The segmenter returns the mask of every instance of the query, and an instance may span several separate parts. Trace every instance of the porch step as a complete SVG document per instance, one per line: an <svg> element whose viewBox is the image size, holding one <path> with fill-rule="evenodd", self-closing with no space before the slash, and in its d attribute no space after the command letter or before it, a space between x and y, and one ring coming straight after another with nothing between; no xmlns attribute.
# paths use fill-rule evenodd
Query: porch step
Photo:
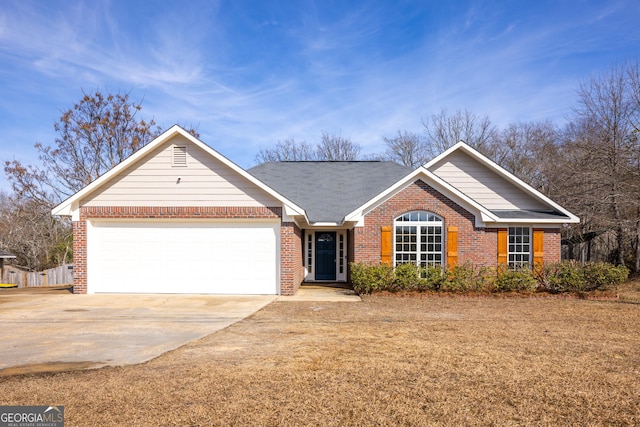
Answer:
<svg viewBox="0 0 640 427"><path fill-rule="evenodd" d="M300 285L303 287L315 287L332 288L349 289L353 289L351 285L349 283L343 282L304 282Z"/></svg>
<svg viewBox="0 0 640 427"><path fill-rule="evenodd" d="M327 302L357 302L362 300L351 288L324 286L317 286L317 283L300 287L294 296L281 296L277 297L277 301L304 301Z"/></svg>

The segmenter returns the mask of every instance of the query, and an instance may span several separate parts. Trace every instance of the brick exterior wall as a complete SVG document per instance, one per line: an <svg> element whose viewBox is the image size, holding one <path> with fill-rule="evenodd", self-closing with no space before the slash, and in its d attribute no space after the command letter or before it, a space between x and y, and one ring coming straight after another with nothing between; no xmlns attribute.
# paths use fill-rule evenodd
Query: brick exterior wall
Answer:
<svg viewBox="0 0 640 427"><path fill-rule="evenodd" d="M87 271L87 220L94 219L135 219L139 220L148 219L247 219L282 218L281 207L81 207L80 212L80 220L73 223L74 273L74 293L87 294L87 276L91 273ZM281 229L281 289L283 294L288 295L294 293L300 285L304 274L302 265L301 246L301 230L293 223L283 223Z"/></svg>
<svg viewBox="0 0 640 427"><path fill-rule="evenodd" d="M302 252L303 236L301 229L294 222L283 222L281 226L281 270L280 274L281 280L281 295L293 295L296 293L304 279L304 264Z"/></svg>
<svg viewBox="0 0 640 427"><path fill-rule="evenodd" d="M561 261L561 233L560 229L544 229L544 263L556 263Z"/></svg>
<svg viewBox="0 0 640 427"><path fill-rule="evenodd" d="M408 211L421 210L428 211L442 217L444 222L443 238L444 260L446 265L446 229L450 226L458 226L458 264L467 262L486 265L497 265L497 235L494 230L476 229L474 225L474 216L470 213L422 181L418 180L413 183L367 214L364 220L364 227L355 227L354 262L373 263L379 263L381 251L381 226L393 226L395 218Z"/></svg>
<svg viewBox="0 0 640 427"><path fill-rule="evenodd" d="M417 210L428 211L442 217L444 222L443 239L443 263L447 264L447 227L453 226L458 227L458 264L469 263L490 266L497 266L497 228L475 228L473 215L422 181L419 179L374 209L364 217L364 227L355 227L350 236L350 242L353 252L349 257L350 261L376 264L381 262L381 226L393 226L395 218L406 212ZM560 262L560 229L545 229L544 240L544 262Z"/></svg>

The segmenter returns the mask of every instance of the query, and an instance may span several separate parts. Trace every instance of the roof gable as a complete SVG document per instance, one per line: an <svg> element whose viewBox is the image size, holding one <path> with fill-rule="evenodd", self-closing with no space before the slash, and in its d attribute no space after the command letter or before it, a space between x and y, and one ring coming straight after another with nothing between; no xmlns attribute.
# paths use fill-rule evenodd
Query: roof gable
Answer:
<svg viewBox="0 0 640 427"><path fill-rule="evenodd" d="M245 171L180 127L176 125L52 210L53 215L71 215L75 220L79 219L80 205L125 205L143 200L148 206L175 205L215 206L240 204L250 206L282 203L287 215L303 217L308 224L323 225L341 224L346 221L360 221L366 212L416 180L421 179L450 199L476 215L476 224L530 222L555 224L580 222L578 218L461 141L425 165L413 171L401 165L389 161L307 162L269 162ZM186 146L186 153L179 153L179 159L194 168L171 168L172 146ZM174 198L171 190L182 184L189 189L190 200ZM137 187L140 191L128 200L132 189ZM199 180L203 175L207 178L204 184Z"/></svg>
<svg viewBox="0 0 640 427"><path fill-rule="evenodd" d="M80 206L194 206L262 206L266 207L279 206L280 202L246 178L237 173L224 163L181 135L176 134L141 158L136 162L91 193L81 199Z"/></svg>
<svg viewBox="0 0 640 427"><path fill-rule="evenodd" d="M175 125L148 144L87 186L54 208L51 214L77 217L81 203L90 203L95 200L105 204L110 200L119 204L128 203L122 193L127 193L127 188L138 186L146 193L153 193L153 185L160 185L160 192L184 183L182 177L187 169L176 168L175 175L169 173L166 182L154 182L162 173L155 175L155 179L145 179L145 174L154 169L153 159L162 162L163 157L166 165L171 166L167 150L173 145L181 145L191 147L196 156L188 159L202 165L201 171L208 169L213 165L220 173L214 173L209 176L216 175L220 178L219 182L236 192L235 196L243 197L249 195L257 203L265 203L271 198L277 201L296 214L303 215L305 211L263 183L180 127ZM171 195L163 197L162 203L170 203ZM196 201L200 205L207 205L200 201ZM178 203L185 204L181 199Z"/></svg>
<svg viewBox="0 0 640 427"><path fill-rule="evenodd" d="M463 142L460 142L425 165L418 168L411 173L351 212L345 217L345 221L359 221L370 211L417 180L423 181L468 211L474 214L476 218L476 226L481 227L490 224L521 223L553 224L572 223L579 223L579 218L546 197L473 149ZM521 206L508 205L507 209L490 209L477 199L483 200L481 192L474 190L473 186L455 185L444 178L448 178L455 183L456 173L438 175L439 166L455 160L456 154L462 156L469 155L472 164L478 163L479 170L484 171L494 178L492 179L513 191L520 198ZM459 173L466 174L464 167ZM497 197L505 197L498 192Z"/></svg>
<svg viewBox="0 0 640 427"><path fill-rule="evenodd" d="M469 196L490 210L517 210L521 209L538 210L549 209L548 205L535 197L529 192L519 187L510 180L463 150L456 150L436 163L429 166L430 171Z"/></svg>
<svg viewBox="0 0 640 427"><path fill-rule="evenodd" d="M483 221L488 221L492 222L498 220L498 217L490 211L475 201L423 167L419 167L387 189L374 197L348 214L344 219L348 221L360 221L366 214L416 181L421 180L443 195L475 215L478 225Z"/></svg>
<svg viewBox="0 0 640 427"><path fill-rule="evenodd" d="M461 141L426 164L424 168L428 170L490 211L499 218L513 222L541 220L569 223L579 223L579 218L492 161L471 147Z"/></svg>

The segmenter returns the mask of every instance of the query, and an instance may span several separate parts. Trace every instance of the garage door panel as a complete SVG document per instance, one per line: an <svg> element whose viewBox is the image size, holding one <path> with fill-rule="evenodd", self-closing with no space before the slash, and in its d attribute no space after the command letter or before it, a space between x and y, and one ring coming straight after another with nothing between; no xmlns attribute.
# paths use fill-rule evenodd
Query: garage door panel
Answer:
<svg viewBox="0 0 640 427"><path fill-rule="evenodd" d="M94 222L88 228L88 292L179 293L251 294L277 294L278 266L279 223L246 223L147 222L140 223Z"/></svg>

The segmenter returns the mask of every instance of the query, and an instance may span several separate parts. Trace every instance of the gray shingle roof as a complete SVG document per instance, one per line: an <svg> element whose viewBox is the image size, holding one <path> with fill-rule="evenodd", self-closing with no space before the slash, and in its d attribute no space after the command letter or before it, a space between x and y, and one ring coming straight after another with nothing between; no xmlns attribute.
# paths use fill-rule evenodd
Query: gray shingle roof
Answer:
<svg viewBox="0 0 640 427"><path fill-rule="evenodd" d="M303 161L299 162L269 162L250 168L248 172L288 199L305 209L310 222L341 222L344 217L410 173L412 170L394 162L386 161L338 161L334 162L314 161Z"/></svg>

